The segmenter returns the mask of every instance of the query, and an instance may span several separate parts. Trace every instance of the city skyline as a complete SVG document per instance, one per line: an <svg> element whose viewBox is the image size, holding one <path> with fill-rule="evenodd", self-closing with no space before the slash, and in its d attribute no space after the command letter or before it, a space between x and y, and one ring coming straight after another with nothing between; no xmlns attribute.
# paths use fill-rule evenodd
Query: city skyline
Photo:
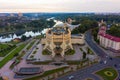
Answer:
<svg viewBox="0 0 120 80"><path fill-rule="evenodd" d="M120 4L119 6L120 1L118 0L112 1L114 0L93 0L95 1L87 0L63 0L65 1L57 0L35 0L37 1L31 0L27 1L27 0L4 0L0 1L0 13L5 12L15 13L18 12L118 12L116 13L120 12Z"/></svg>

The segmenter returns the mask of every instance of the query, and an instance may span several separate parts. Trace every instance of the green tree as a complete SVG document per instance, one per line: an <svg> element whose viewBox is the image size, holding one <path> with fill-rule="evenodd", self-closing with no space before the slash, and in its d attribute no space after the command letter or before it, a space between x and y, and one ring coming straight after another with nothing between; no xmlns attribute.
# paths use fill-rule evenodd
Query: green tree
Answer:
<svg viewBox="0 0 120 80"><path fill-rule="evenodd" d="M113 26L110 28L111 29L107 31L108 33L114 36L119 37L120 37L120 26Z"/></svg>
<svg viewBox="0 0 120 80"><path fill-rule="evenodd" d="M24 41L28 38L24 35L23 34L21 38L22 40L23 41Z"/></svg>
<svg viewBox="0 0 120 80"><path fill-rule="evenodd" d="M86 53L84 51L83 53L83 59L87 58L86 57Z"/></svg>

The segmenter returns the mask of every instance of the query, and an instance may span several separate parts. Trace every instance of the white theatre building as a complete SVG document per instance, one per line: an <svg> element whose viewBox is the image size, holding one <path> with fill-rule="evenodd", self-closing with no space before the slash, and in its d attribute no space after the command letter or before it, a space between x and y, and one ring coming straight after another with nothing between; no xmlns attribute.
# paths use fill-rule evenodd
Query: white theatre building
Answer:
<svg viewBox="0 0 120 80"><path fill-rule="evenodd" d="M63 57L65 56L65 52L66 52L71 49L73 50L73 46L71 45L76 44L84 44L84 35L82 34L75 35L71 35L71 30L68 24L64 23L60 22L62 23L56 23L56 25L52 28L48 29L46 32L46 37L41 40L41 44L45 45L44 46L43 50L46 50L52 53L51 56L54 57L59 54Z"/></svg>

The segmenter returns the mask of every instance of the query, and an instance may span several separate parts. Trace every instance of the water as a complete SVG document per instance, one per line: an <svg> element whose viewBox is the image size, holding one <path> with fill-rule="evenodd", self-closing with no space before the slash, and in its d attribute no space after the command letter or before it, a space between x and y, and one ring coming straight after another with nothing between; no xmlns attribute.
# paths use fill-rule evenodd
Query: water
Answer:
<svg viewBox="0 0 120 80"><path fill-rule="evenodd" d="M9 34L5 36L0 36L0 42L8 42L16 38L21 38L22 35L25 35L26 37L33 36L31 37L37 36L42 34L46 34L45 33L48 28L45 28L47 29L43 29L42 31L27 31L19 35L15 34L17 33L11 34ZM56 23L53 27L58 24L61 24L62 26L63 22L59 20L55 20L54 17L50 17L52 18L45 19L49 21L51 19L53 19L55 23ZM81 24L75 25L66 24L72 29L80 25ZM20 30L20 32L21 32L21 31Z"/></svg>
<svg viewBox="0 0 120 80"><path fill-rule="evenodd" d="M32 36L32 37L37 36L42 34L40 33L44 34L45 34L45 33L47 29L48 28L44 29L40 32L41 31L27 31L21 34L22 35L17 35L16 33L12 34L4 35L5 36L0 36L0 42L8 42L16 38L21 38L23 34L24 35L27 37ZM58 21L53 18L55 17L52 17L47 19L46 20L50 21L48 20L53 19L56 24L57 22Z"/></svg>
<svg viewBox="0 0 120 80"><path fill-rule="evenodd" d="M1 36L0 38L0 42L8 42L16 38L21 38L22 35L25 35L27 37L32 36L33 37L39 35L41 35L41 33L45 33L44 30L41 32L37 31L37 32L30 31L26 31L25 33L18 36L16 35L18 34L13 33L15 34L9 34L6 36Z"/></svg>

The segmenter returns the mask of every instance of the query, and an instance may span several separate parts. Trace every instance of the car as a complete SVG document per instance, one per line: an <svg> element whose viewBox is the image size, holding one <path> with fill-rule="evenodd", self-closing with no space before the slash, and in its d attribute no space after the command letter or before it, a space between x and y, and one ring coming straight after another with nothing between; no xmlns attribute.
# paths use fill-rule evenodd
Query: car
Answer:
<svg viewBox="0 0 120 80"><path fill-rule="evenodd" d="M104 61L104 64L107 64L107 61Z"/></svg>
<svg viewBox="0 0 120 80"><path fill-rule="evenodd" d="M108 58L111 60L112 60L112 57Z"/></svg>
<svg viewBox="0 0 120 80"><path fill-rule="evenodd" d="M114 67L117 67L117 64L114 64Z"/></svg>
<svg viewBox="0 0 120 80"><path fill-rule="evenodd" d="M68 79L73 79L75 77L73 76L69 76Z"/></svg>
<svg viewBox="0 0 120 80"><path fill-rule="evenodd" d="M100 61L100 64L104 63L102 62L104 61Z"/></svg>

